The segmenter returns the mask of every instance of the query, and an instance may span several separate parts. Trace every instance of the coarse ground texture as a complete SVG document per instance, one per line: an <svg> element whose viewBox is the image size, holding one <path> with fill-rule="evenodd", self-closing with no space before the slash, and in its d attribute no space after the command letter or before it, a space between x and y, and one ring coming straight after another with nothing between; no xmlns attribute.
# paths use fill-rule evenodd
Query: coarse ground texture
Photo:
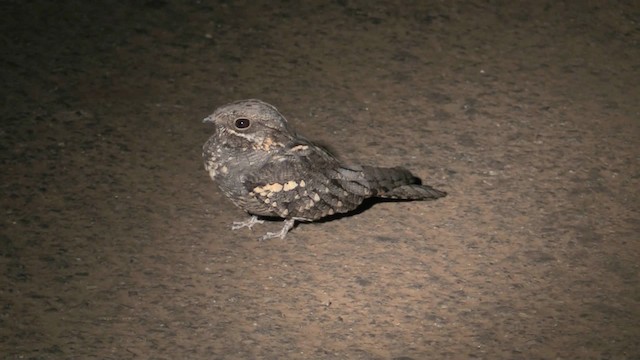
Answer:
<svg viewBox="0 0 640 360"><path fill-rule="evenodd" d="M640 359L640 4L636 1L306 1L181 1L96 2L0 1L2 107L0 141L2 220L0 224L0 355L7 359ZM200 121L222 103L255 97L276 105L300 133L330 147L343 158L383 166L404 166L450 196L433 202L376 203L367 210L333 220L296 226L284 240L255 241L262 233L281 229L280 221L231 232L230 223L247 217L221 194L202 167L201 148L212 130Z"/></svg>

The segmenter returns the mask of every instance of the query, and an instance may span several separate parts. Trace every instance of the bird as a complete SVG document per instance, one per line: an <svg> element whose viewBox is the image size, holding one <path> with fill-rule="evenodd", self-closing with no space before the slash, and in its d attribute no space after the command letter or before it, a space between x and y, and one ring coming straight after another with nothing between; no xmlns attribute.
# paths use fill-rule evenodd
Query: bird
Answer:
<svg viewBox="0 0 640 360"><path fill-rule="evenodd" d="M408 200L433 200L446 196L446 192L422 184L421 180L403 167L380 167L348 164L340 160L326 149L296 133L282 114L273 105L257 99L247 99L233 102L220 106L210 115L204 118L203 122L213 124L214 132L204 144L202 153L205 169L222 192L231 202L251 216L248 220L233 222L232 229L251 228L255 225L264 222L261 218L284 218L283 228L278 232L268 232L258 239L284 238L297 222L311 222L335 214L353 211L369 198Z"/></svg>

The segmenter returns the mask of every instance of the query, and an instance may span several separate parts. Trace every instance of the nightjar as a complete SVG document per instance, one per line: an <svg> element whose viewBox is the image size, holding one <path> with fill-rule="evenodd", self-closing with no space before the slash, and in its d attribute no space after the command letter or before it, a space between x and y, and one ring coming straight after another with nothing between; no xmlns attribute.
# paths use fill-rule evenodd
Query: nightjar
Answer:
<svg viewBox="0 0 640 360"><path fill-rule="evenodd" d="M357 208L365 199L373 197L409 200L430 200L446 196L445 192L421 184L420 179L402 167L388 168L348 165L340 161L326 150L294 132L285 119L274 106L256 99L248 99L234 102L220 107L202 121L214 124L215 132L203 146L203 156L205 168L224 194L237 206L253 216L248 221L234 222L232 229L252 226L262 222L257 216L285 218L283 229L278 232L265 234L261 239L267 239L277 237L284 238L296 221L314 221L333 214L348 212Z"/></svg>

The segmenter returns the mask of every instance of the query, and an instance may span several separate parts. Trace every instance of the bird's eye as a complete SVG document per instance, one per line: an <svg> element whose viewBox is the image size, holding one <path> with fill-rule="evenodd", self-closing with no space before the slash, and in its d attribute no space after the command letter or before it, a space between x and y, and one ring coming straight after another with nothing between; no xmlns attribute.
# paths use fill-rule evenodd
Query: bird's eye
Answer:
<svg viewBox="0 0 640 360"><path fill-rule="evenodd" d="M239 118L235 120L235 127L239 129L245 129L249 127L251 123L249 119L243 118Z"/></svg>

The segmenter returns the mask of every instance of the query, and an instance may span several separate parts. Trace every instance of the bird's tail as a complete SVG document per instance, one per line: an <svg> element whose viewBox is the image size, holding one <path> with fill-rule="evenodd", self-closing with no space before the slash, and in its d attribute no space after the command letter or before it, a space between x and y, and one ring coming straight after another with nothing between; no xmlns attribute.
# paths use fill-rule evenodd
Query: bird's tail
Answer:
<svg viewBox="0 0 640 360"><path fill-rule="evenodd" d="M436 189L430 186L421 184L421 180L413 175L410 171L400 167L386 168L363 166L363 172L375 197L405 200L426 200L437 199L446 196L447 193Z"/></svg>

